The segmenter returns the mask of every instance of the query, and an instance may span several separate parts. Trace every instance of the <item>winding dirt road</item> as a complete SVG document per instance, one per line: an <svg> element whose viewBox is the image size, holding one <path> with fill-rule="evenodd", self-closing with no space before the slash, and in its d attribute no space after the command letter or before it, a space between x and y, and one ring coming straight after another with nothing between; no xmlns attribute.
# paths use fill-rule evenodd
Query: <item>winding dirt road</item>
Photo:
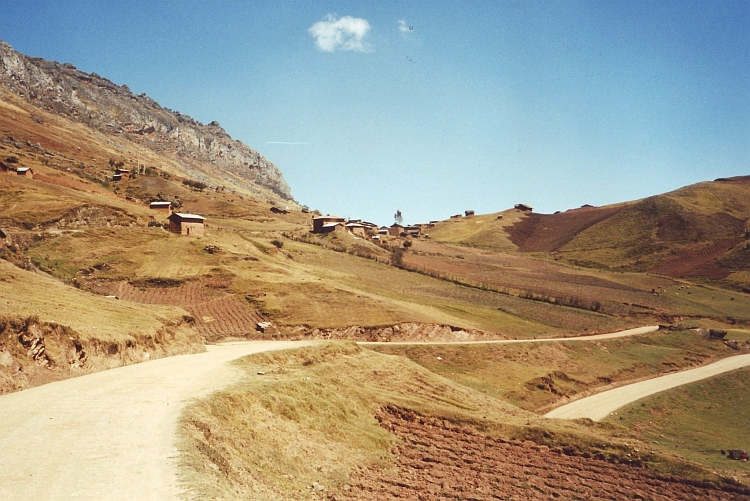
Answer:
<svg viewBox="0 0 750 501"><path fill-rule="evenodd" d="M599 421L623 406L650 395L673 388L744 367L750 366L750 353L726 358L705 366L674 373L620 387L577 400L548 412L544 417L566 419L589 418L595 421Z"/></svg>
<svg viewBox="0 0 750 501"><path fill-rule="evenodd" d="M237 380L241 374L225 362L253 353L306 346L313 342L274 342L252 341L209 346L206 353L170 357L105 371L49 384L0 397L0 500L53 500L60 499L115 500L160 500L178 499L180 491L177 476L175 433L180 412L188 400L208 394Z"/></svg>
<svg viewBox="0 0 750 501"><path fill-rule="evenodd" d="M377 341L367 341L357 342L361 345L459 345L482 344L504 344L527 343L557 342L574 341L590 341L611 339L644 334L658 330L659 326L644 326L616 332L600 334L558 338L537 338L515 339L469 341L387 341L383 342Z"/></svg>

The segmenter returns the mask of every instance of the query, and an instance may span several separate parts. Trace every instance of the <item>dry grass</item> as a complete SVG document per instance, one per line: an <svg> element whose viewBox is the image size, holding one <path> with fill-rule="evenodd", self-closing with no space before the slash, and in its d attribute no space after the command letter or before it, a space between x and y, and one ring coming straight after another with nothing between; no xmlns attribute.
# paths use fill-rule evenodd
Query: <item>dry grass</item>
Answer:
<svg viewBox="0 0 750 501"><path fill-rule="evenodd" d="M37 317L42 321L69 326L85 339L94 338L102 340L123 340L135 333L143 335L155 335L167 323L177 323L187 313L180 308L152 305L148 306L116 300L80 291L42 274L28 272L17 268L5 261L0 260L0 315L19 318Z"/></svg>
<svg viewBox="0 0 750 501"><path fill-rule="evenodd" d="M706 363L725 357L734 355L738 352L719 341L705 340L692 331L668 331L629 338L604 341L545 343L521 345L407 346L377 346L376 351L405 356L433 372L474 389L502 399L525 409L542 413L572 397L589 393L613 384L621 384ZM742 350L750 350L748 346L743 345Z"/></svg>
<svg viewBox="0 0 750 501"><path fill-rule="evenodd" d="M746 482L750 479L750 466L747 462L733 461L721 454L721 450L738 449L750 450L750 428L747 424L750 413L748 406L750 391L750 369L743 369L663 392L631 404L619 410L616 416L607 417L606 421L626 428L637 437L651 444L651 447L679 455L712 468L732 470Z"/></svg>
<svg viewBox="0 0 750 501"><path fill-rule="evenodd" d="M386 469L389 463L388 453L396 438L381 428L374 416L380 407L391 404L412 409L420 413L470 425L487 433L516 438L535 437L551 445L574 442L583 447L596 443L603 448L609 440L606 433L563 422L548 423L543 419L436 375L401 357L385 356L344 342L300 350L256 355L235 362L248 374L244 382L192 405L183 415L180 442L183 484L189 491L189 499L299 499L310 496L310 487L316 482L331 490L347 481L348 474L358 468L379 464Z"/></svg>

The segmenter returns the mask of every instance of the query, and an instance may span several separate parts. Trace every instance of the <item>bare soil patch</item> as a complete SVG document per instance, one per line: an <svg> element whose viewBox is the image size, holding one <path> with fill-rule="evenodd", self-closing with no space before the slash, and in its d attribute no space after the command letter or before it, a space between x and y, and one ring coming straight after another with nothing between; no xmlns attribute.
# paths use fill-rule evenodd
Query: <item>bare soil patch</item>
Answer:
<svg viewBox="0 0 750 501"><path fill-rule="evenodd" d="M460 499L482 500L497 499L601 499L624 500L640 499L663 500L750 500L750 489L735 485L720 486L707 482L661 474L638 466L639 459L613 456L585 457L570 449L553 449L528 441L509 441L480 434L467 427L461 427L441 419L420 416L410 411L390 406L377 416L382 426L398 436L403 441L392 450L396 466L365 469L353 474L347 488L327 497L331 500L408 499L419 500Z"/></svg>
<svg viewBox="0 0 750 501"><path fill-rule="evenodd" d="M507 229L513 243L517 245L519 250L523 252L550 252L558 249L564 245L580 232L596 224L613 216L622 210L627 206L619 205L604 207L585 207L551 215L533 213Z"/></svg>
<svg viewBox="0 0 750 501"><path fill-rule="evenodd" d="M195 320L195 328L206 340L211 341L226 337L249 337L256 332L256 324L265 320L256 310L226 290L231 285L231 277L221 276L207 276L199 279L182 282L158 284L155 282L134 284L127 282L98 281L87 283L86 288L99 294L116 296L120 299L145 304L157 304L179 306L191 313Z"/></svg>
<svg viewBox="0 0 750 501"><path fill-rule="evenodd" d="M650 272L671 277L694 276L704 276L711 279L720 280L726 278L732 271L723 269L711 262L722 256L730 249L743 240L739 239L720 239L708 245L703 244L692 246L684 251L677 257L668 261Z"/></svg>

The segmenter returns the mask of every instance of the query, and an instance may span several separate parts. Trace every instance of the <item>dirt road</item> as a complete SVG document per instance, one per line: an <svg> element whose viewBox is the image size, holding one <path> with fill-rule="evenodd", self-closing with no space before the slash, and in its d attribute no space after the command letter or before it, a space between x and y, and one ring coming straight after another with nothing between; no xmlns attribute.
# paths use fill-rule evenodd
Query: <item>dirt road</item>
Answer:
<svg viewBox="0 0 750 501"><path fill-rule="evenodd" d="M180 487L176 482L176 463L175 432L180 411L189 399L205 395L237 380L239 372L227 365L227 361L252 353L306 346L313 342L270 342L254 341L210 346L207 353L177 356L100 372L38 387L0 397L0 499L17 500L94 499L99 500L166 500L178 498Z"/></svg>
<svg viewBox="0 0 750 501"><path fill-rule="evenodd" d="M370 341L357 342L361 345L451 345L486 344L503 344L526 343L552 342L573 341L584 341L603 340L644 334L658 330L659 326L644 326L611 333L598 334L594 335L583 335L574 337L560 338L540 338L514 339L494 340L472 341L414 341L398 342L394 341L382 342L368 342Z"/></svg>
<svg viewBox="0 0 750 501"><path fill-rule="evenodd" d="M750 353L727 358L705 366L666 375L613 389L578 400L557 408L547 413L544 417L564 419L589 418L595 421L599 421L618 409L637 400L656 393L744 367L750 366Z"/></svg>

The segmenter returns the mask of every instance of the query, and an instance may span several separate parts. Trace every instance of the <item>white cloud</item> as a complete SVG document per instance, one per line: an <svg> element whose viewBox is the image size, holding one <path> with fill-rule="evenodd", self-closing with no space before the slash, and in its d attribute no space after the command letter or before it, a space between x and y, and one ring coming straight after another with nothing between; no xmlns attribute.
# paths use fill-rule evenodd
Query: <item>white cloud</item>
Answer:
<svg viewBox="0 0 750 501"><path fill-rule="evenodd" d="M333 14L328 14L325 20L316 23L311 26L308 31L315 40L316 47L321 51L330 52L334 52L337 50L350 50L362 52L370 52L373 50L370 45L364 42L364 39L371 29L370 24L364 19L345 16L338 19Z"/></svg>
<svg viewBox="0 0 750 501"><path fill-rule="evenodd" d="M408 26L405 20L400 20L398 21L399 27L399 31L402 33L408 33L414 28Z"/></svg>

